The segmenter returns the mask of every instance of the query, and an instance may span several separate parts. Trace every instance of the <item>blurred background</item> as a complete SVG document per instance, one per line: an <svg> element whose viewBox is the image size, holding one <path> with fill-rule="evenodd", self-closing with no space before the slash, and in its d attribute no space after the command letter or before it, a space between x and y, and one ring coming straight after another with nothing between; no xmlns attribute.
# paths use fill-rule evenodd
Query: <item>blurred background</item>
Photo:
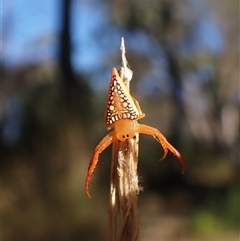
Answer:
<svg viewBox="0 0 240 241"><path fill-rule="evenodd" d="M129 64L135 75L131 83L131 93L139 102L146 116L141 122L158 128L181 153L186 163L186 172L182 176L180 164L174 156L169 154L163 162L158 161L162 154L162 149L152 136L140 136L139 170L140 182L143 189L139 196L139 208L141 220L141 240L192 241L219 240L237 241L239 237L239 109L240 102L239 85L239 0L146 0L140 1L130 0L55 0L17 1L10 0L2 2L1 70L1 121L1 171L2 241L95 240L107 240L109 179L110 175L111 147L102 154L90 187L92 199L88 199L84 191L84 182L89 161L96 145L107 132L103 119L109 82L112 67L121 67L120 40L124 36Z"/></svg>

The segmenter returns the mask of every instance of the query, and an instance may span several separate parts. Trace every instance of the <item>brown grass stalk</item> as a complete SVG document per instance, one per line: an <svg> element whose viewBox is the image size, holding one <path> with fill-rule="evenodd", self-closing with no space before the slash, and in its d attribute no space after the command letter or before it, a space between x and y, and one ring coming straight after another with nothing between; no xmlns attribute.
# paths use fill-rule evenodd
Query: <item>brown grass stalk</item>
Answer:
<svg viewBox="0 0 240 241"><path fill-rule="evenodd" d="M129 140L125 142L119 142L117 141L113 143L112 156L112 161L110 183L110 191L109 214L109 241L139 241L139 218L137 206L137 196L139 192L138 177L137 169L138 163L138 142L139 138L137 134L135 139ZM130 81L132 78L132 71L128 67L125 52L124 38L121 42L122 64L120 75L129 90L130 88Z"/></svg>

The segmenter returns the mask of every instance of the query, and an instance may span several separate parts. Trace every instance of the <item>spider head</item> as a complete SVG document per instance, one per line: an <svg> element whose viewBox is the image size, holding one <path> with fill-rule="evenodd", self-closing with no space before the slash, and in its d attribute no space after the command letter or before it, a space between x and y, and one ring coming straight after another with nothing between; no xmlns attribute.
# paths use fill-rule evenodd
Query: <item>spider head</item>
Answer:
<svg viewBox="0 0 240 241"><path fill-rule="evenodd" d="M130 139L135 138L136 132L136 126L137 122L132 120L124 119L120 120L115 123L115 133L118 140L121 141L129 140Z"/></svg>

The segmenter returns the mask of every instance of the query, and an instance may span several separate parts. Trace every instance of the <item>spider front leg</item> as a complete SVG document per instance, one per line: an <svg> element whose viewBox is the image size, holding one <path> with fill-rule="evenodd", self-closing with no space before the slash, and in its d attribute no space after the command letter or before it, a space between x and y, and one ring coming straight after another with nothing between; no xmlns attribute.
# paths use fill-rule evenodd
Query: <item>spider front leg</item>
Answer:
<svg viewBox="0 0 240 241"><path fill-rule="evenodd" d="M138 125L138 132L143 134L150 135L154 137L159 141L163 148L164 152L163 157L159 160L163 160L166 156L168 152L168 150L172 152L178 159L180 162L182 166L182 173L184 173L185 169L185 165L180 153L169 143L160 131L155 128L152 127L147 125L139 124Z"/></svg>
<svg viewBox="0 0 240 241"><path fill-rule="evenodd" d="M114 137L113 133L115 132L111 132L103 138L97 146L94 151L94 153L89 164L88 170L85 182L85 191L87 195L89 198L91 197L89 191L89 183L91 179L93 173L95 169L98 162L99 156L110 144L112 144Z"/></svg>

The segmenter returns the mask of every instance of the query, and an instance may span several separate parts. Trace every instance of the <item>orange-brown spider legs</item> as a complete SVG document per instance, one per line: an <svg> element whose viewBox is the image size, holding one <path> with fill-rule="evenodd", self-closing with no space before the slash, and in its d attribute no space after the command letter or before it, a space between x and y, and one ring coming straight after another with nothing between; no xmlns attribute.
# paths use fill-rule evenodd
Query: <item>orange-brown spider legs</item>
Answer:
<svg viewBox="0 0 240 241"><path fill-rule="evenodd" d="M155 128L152 127L147 125L139 124L138 125L138 132L143 134L155 136L153 137L157 138L162 146L164 151L163 157L159 160L163 160L166 156L168 152L168 150L172 152L178 159L180 162L182 166L182 173L184 173L185 169L185 165L183 160L180 154L166 139L161 133L160 131Z"/></svg>
<svg viewBox="0 0 240 241"><path fill-rule="evenodd" d="M85 189L86 193L90 199L90 196L91 198L89 191L89 183L91 179L93 173L98 162L99 155L111 144L112 144L114 138L113 133L115 132L110 132L109 134L105 136L97 146L94 151L94 153L91 160L89 164L87 175L85 182Z"/></svg>

